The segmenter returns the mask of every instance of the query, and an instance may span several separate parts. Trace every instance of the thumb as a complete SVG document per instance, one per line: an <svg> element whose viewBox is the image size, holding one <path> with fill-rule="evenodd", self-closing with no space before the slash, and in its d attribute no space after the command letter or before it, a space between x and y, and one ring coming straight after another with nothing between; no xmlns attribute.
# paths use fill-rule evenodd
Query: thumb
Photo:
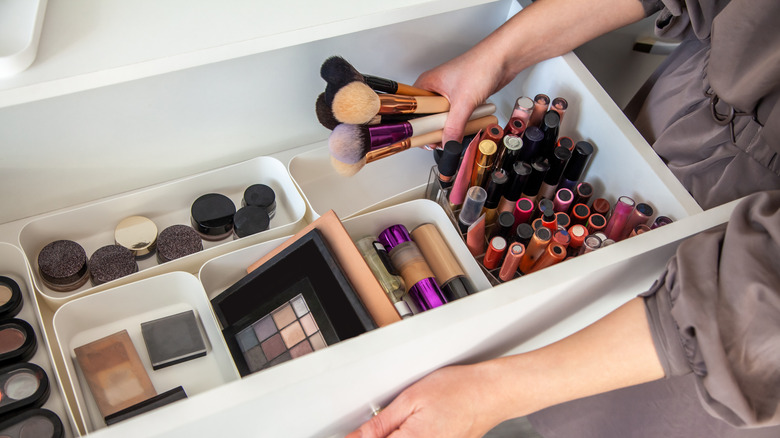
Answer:
<svg viewBox="0 0 780 438"><path fill-rule="evenodd" d="M346 438L377 438L386 437L399 428L412 412L409 409L408 405L396 403L391 403L391 405L379 412L379 414L373 417L362 425L356 430L347 435Z"/></svg>
<svg viewBox="0 0 780 438"><path fill-rule="evenodd" d="M473 105L455 103L451 105L450 110L442 131L442 144L445 144L449 141L454 140L460 142L462 141L464 128L469 118L476 107Z"/></svg>

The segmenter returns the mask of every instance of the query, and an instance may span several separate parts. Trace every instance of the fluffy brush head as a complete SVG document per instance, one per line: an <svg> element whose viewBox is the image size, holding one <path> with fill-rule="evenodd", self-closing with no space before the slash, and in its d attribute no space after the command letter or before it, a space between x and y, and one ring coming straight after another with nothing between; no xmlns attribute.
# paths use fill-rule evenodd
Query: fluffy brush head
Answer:
<svg viewBox="0 0 780 438"><path fill-rule="evenodd" d="M334 117L342 123L355 124L364 124L370 121L379 112L381 105L379 97L375 91L362 82L352 82L333 92L330 83L326 88L326 95L325 100L328 101L328 94L332 91L332 110Z"/></svg>
<svg viewBox="0 0 780 438"><path fill-rule="evenodd" d="M332 56L324 61L320 70L321 77L327 82L339 88L350 83L355 81L365 83L364 77L350 64L343 58L339 56Z"/></svg>
<svg viewBox="0 0 780 438"><path fill-rule="evenodd" d="M340 124L334 128L329 137L328 144L331 156L344 163L349 164L353 164L358 162L364 158L370 148L370 144L368 132L366 127L358 125L346 124Z"/></svg>
<svg viewBox="0 0 780 438"><path fill-rule="evenodd" d="M358 172L364 167L366 163L366 159L364 158L357 163L351 164L344 163L335 158L331 155L330 159L332 166L337 173L341 175L346 177L350 177L354 175Z"/></svg>
<svg viewBox="0 0 780 438"><path fill-rule="evenodd" d="M332 130L337 126L338 126L339 122L334 116L331 107L331 105L326 102L325 93L321 93L318 97L315 104L316 112L317 117L320 123L327 129Z"/></svg>

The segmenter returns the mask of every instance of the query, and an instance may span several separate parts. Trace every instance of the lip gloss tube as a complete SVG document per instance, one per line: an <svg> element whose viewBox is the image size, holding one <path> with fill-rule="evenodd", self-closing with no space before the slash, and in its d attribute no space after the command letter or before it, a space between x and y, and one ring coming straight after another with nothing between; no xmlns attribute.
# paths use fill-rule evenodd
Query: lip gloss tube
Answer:
<svg viewBox="0 0 780 438"><path fill-rule="evenodd" d="M550 98L544 94L537 94L534 98L534 108L529 122L529 126L539 126L545 114L548 110L550 102Z"/></svg>
<svg viewBox="0 0 780 438"><path fill-rule="evenodd" d="M467 232L469 227L480 217L487 197L487 192L481 187L475 186L469 188L463 203L458 219L460 231L463 233Z"/></svg>
<svg viewBox="0 0 780 438"><path fill-rule="evenodd" d="M567 251L569 256L573 256L578 254L588 234L587 230L585 226L580 224L576 224L569 228L570 242Z"/></svg>
<svg viewBox="0 0 780 438"><path fill-rule="evenodd" d="M548 199L554 199L564 167L571 156L571 152L565 148L555 147L549 159L550 167L548 171L545 175L544 179L539 191L539 196Z"/></svg>
<svg viewBox="0 0 780 438"><path fill-rule="evenodd" d="M417 245L432 271L436 280L448 302L467 296L476 292L472 284L437 227L432 223L427 223L417 226L410 234L412 239Z"/></svg>
<svg viewBox="0 0 780 438"><path fill-rule="evenodd" d="M526 274L529 274L540 270L561 262L566 256L566 248L562 245L556 242L551 242L545 249L537 261L533 266Z"/></svg>
<svg viewBox="0 0 780 438"><path fill-rule="evenodd" d="M489 244L483 260L483 266L488 270L492 270L497 268L499 262L504 255L507 249L507 241L503 237L497 236L492 238Z"/></svg>
<svg viewBox="0 0 780 438"><path fill-rule="evenodd" d="M565 247L568 247L571 241L571 235L567 230L563 229L558 229L553 233L552 242L556 242L560 244Z"/></svg>
<svg viewBox="0 0 780 438"><path fill-rule="evenodd" d="M648 203L638 203L628 218L617 240L619 241L627 238L632 231L639 225L646 225L649 221L654 212L653 208Z"/></svg>
<svg viewBox="0 0 780 438"><path fill-rule="evenodd" d="M479 141L470 182L470 186L483 186L488 175L495 161L497 150L497 144L492 140L487 139Z"/></svg>
<svg viewBox="0 0 780 438"><path fill-rule="evenodd" d="M589 207L585 204L575 204L572 210L572 214L571 216L573 225L580 224L586 224L589 217L591 213Z"/></svg>
<svg viewBox="0 0 780 438"><path fill-rule="evenodd" d="M529 126L526 129L523 135L523 146L520 152L519 160L526 162L532 162L541 154L544 137L544 134L538 126Z"/></svg>
<svg viewBox="0 0 780 438"><path fill-rule="evenodd" d="M570 218L570 217L567 213L563 212L559 212L555 213L558 226L560 228L568 229L571 223Z"/></svg>
<svg viewBox="0 0 780 438"><path fill-rule="evenodd" d="M593 213L598 213L605 217L605 218L609 216L609 213L611 209L611 206L608 200L604 198L596 198L591 205L591 209Z"/></svg>
<svg viewBox="0 0 780 438"><path fill-rule="evenodd" d="M502 197L508 181L508 177L504 170L500 168L491 172L489 182L488 180L486 191L486 200L484 205L486 217L486 226L490 226L493 225L497 218L498 214L497 208Z"/></svg>
<svg viewBox="0 0 780 438"><path fill-rule="evenodd" d="M575 143L573 141L570 137L566 136L560 136L558 139L556 146L559 147L563 147L569 150L570 152L573 151Z"/></svg>
<svg viewBox="0 0 780 438"><path fill-rule="evenodd" d="M552 101L550 109L557 112L562 122L562 120L566 111L568 107L568 103L566 99L562 97L555 97Z"/></svg>
<svg viewBox="0 0 780 438"><path fill-rule="evenodd" d="M523 133L525 131L526 125L521 119L515 117L511 117L504 129L504 137L509 136L514 136L519 138Z"/></svg>
<svg viewBox="0 0 780 438"><path fill-rule="evenodd" d="M552 238L552 233L548 228L542 227L534 231L534 234L526 248L525 253L519 265L519 269L523 274L529 272L538 259L541 257Z"/></svg>
<svg viewBox="0 0 780 438"><path fill-rule="evenodd" d="M533 227L529 224L525 223L521 223L516 227L514 236L513 240L515 242L523 244L524 248L527 247L530 241L533 236L535 231Z"/></svg>
<svg viewBox="0 0 780 438"><path fill-rule="evenodd" d="M535 230L539 229L540 228L545 228L543 225L541 216L538 218L534 219L531 223L532 228Z"/></svg>
<svg viewBox="0 0 780 438"><path fill-rule="evenodd" d="M598 235L590 234L584 239L584 243L581 247L579 254L580 255L586 254L600 248L602 240Z"/></svg>
<svg viewBox="0 0 780 438"><path fill-rule="evenodd" d="M546 159L540 159L531 164L532 171L528 178L521 194L521 197L525 197L530 199L536 201L539 190L544 179L545 174L549 171L549 165Z"/></svg>
<svg viewBox="0 0 780 438"><path fill-rule="evenodd" d="M583 172L586 166L594 152L594 148L593 145L586 141L579 141L573 146L572 155L567 164L560 182L558 188L568 188L573 191L580 180Z"/></svg>
<svg viewBox="0 0 780 438"><path fill-rule="evenodd" d="M499 213L505 211L513 213L516 203L521 196L522 191L532 171L531 166L527 163L520 161L516 161L512 167L512 171L510 174L510 180L499 203L498 209Z"/></svg>
<svg viewBox="0 0 780 438"><path fill-rule="evenodd" d="M544 136L541 156L551 160L558 137L560 125L560 117L557 112L550 110L544 116L541 123L540 128Z"/></svg>
<svg viewBox="0 0 780 438"><path fill-rule="evenodd" d="M542 226L548 228L553 233L558 230L557 217L552 209L548 209L543 212L541 219L542 221Z"/></svg>
<svg viewBox="0 0 780 438"><path fill-rule="evenodd" d="M532 113L534 109L534 104L533 100L529 97L525 96L519 96L514 105L512 115L511 113L511 118L518 118L523 122L525 126L528 126Z"/></svg>
<svg viewBox="0 0 780 438"><path fill-rule="evenodd" d="M587 182L580 182L576 187L574 191L575 197L574 202L575 204L582 203L587 205L593 193L593 188L591 184Z"/></svg>
<svg viewBox="0 0 780 438"><path fill-rule="evenodd" d="M607 234L607 238L615 241L619 240L622 231L634 209L635 205L635 201L631 198L627 196L620 196L615 205L603 233Z"/></svg>
<svg viewBox="0 0 780 438"><path fill-rule="evenodd" d="M446 304L447 300L436 281L434 275L416 243L411 238L405 226L398 224L387 228L379 234L378 241L388 249L392 264L399 272L405 283L409 296L421 310L425 311Z"/></svg>
<svg viewBox="0 0 780 438"><path fill-rule="evenodd" d="M367 264L385 292L388 298L393 304L396 310L402 318L407 318L414 315L409 306L404 300L406 293L406 289L403 280L398 274L393 267L385 247L372 236L365 236L355 242L356 246L360 251Z"/></svg>
<svg viewBox="0 0 780 438"><path fill-rule="evenodd" d="M498 216L495 225L491 234L491 238L496 236L500 236L509 239L512 231L513 231L515 218L513 214L509 212L501 212Z"/></svg>
<svg viewBox="0 0 780 438"><path fill-rule="evenodd" d="M672 219L666 216L657 216L650 228L653 229L672 223L673 221Z"/></svg>
<svg viewBox="0 0 780 438"><path fill-rule="evenodd" d="M501 140L504 135L504 131L502 127L496 123L494 123L487 126L483 132L480 142L485 140L489 140L493 141L496 145L500 144Z"/></svg>
<svg viewBox="0 0 780 438"><path fill-rule="evenodd" d="M528 223L532 217L533 212L535 207L534 203L531 199L525 198L520 198L515 205L514 214L515 221L514 224Z"/></svg>
<svg viewBox="0 0 780 438"><path fill-rule="evenodd" d="M594 213L589 216L587 224L587 228L588 232L592 234L601 231L605 228L607 223L606 219L602 215L597 213Z"/></svg>
<svg viewBox="0 0 780 438"><path fill-rule="evenodd" d="M570 208L574 198L573 192L567 188L563 188L558 190L553 200L555 212L568 212Z"/></svg>
<svg viewBox="0 0 780 438"><path fill-rule="evenodd" d="M642 234L651 230L651 229L648 225L644 224L639 224L632 230L629 236L629 237L633 237L637 235Z"/></svg>
<svg viewBox="0 0 780 438"><path fill-rule="evenodd" d="M518 161L523 144L522 139L518 136L506 135L502 141L503 146L496 161L497 167L503 169L507 175L511 174L513 165Z"/></svg>
<svg viewBox="0 0 780 438"><path fill-rule="evenodd" d="M499 279L505 282L513 279L523 255L525 251L525 248L523 244L516 242L511 244L507 252L499 272Z"/></svg>

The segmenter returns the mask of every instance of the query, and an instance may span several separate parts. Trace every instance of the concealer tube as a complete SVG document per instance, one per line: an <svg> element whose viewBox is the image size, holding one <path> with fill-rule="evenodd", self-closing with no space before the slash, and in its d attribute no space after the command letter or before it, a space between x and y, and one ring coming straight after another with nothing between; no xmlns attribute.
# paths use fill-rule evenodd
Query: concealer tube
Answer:
<svg viewBox="0 0 780 438"><path fill-rule="evenodd" d="M420 310L424 311L446 304L447 300L436 281L433 273L415 242L411 238L406 228L401 223L387 228L379 234L378 240L388 251L393 265L399 272L405 284L410 297Z"/></svg>
<svg viewBox="0 0 780 438"><path fill-rule="evenodd" d="M399 314L403 318L411 317L413 313L408 304L403 300L406 293L406 289L402 278L397 273L393 267L385 247L372 236L366 236L356 241L356 245L374 275Z"/></svg>
<svg viewBox="0 0 780 438"><path fill-rule="evenodd" d="M616 241L618 241L627 222L629 217L633 212L635 205L635 201L631 198L627 196L619 196L604 230L607 238Z"/></svg>
<svg viewBox="0 0 780 438"><path fill-rule="evenodd" d="M470 182L470 186L477 186L481 187L485 185L486 180L494 164L497 152L497 144L492 140L486 139L479 142L476 154Z"/></svg>
<svg viewBox="0 0 780 438"><path fill-rule="evenodd" d="M551 242L545 249L543 253L538 260L526 274L529 274L548 267L558 263L565 258L567 253L565 247L559 243L555 242Z"/></svg>
<svg viewBox="0 0 780 438"><path fill-rule="evenodd" d="M489 244L483 260L483 265L487 270L492 270L497 268L507 249L507 241L503 237L497 236L492 238Z"/></svg>
<svg viewBox="0 0 780 438"><path fill-rule="evenodd" d="M499 279L505 282L513 279L516 272L517 272L518 266L525 252L525 246L521 243L516 242L511 244L507 252L499 272Z"/></svg>
<svg viewBox="0 0 780 438"><path fill-rule="evenodd" d="M543 255L546 248L550 242L552 237L552 233L548 228L542 227L534 231L534 234L526 248L525 253L519 265L519 269L523 274L530 272L532 268L539 258Z"/></svg>
<svg viewBox="0 0 780 438"><path fill-rule="evenodd" d="M426 223L415 228L411 233L411 238L417 245L426 261L430 267L442 291L448 302L461 298L476 292L473 286L447 244L437 227L431 223Z"/></svg>

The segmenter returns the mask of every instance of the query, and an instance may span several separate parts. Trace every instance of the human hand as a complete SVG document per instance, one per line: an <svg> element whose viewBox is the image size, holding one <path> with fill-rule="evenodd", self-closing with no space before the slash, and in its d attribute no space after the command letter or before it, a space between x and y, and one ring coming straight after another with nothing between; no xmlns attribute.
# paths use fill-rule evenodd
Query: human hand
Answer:
<svg viewBox="0 0 780 438"><path fill-rule="evenodd" d="M346 438L374 438L390 436L395 438L416 437L481 437L504 419L500 407L496 406L498 398L495 393L485 386L485 382L493 380L493 376L478 365L471 365L446 367L433 372L399 394L394 401L377 415L349 434Z"/></svg>

